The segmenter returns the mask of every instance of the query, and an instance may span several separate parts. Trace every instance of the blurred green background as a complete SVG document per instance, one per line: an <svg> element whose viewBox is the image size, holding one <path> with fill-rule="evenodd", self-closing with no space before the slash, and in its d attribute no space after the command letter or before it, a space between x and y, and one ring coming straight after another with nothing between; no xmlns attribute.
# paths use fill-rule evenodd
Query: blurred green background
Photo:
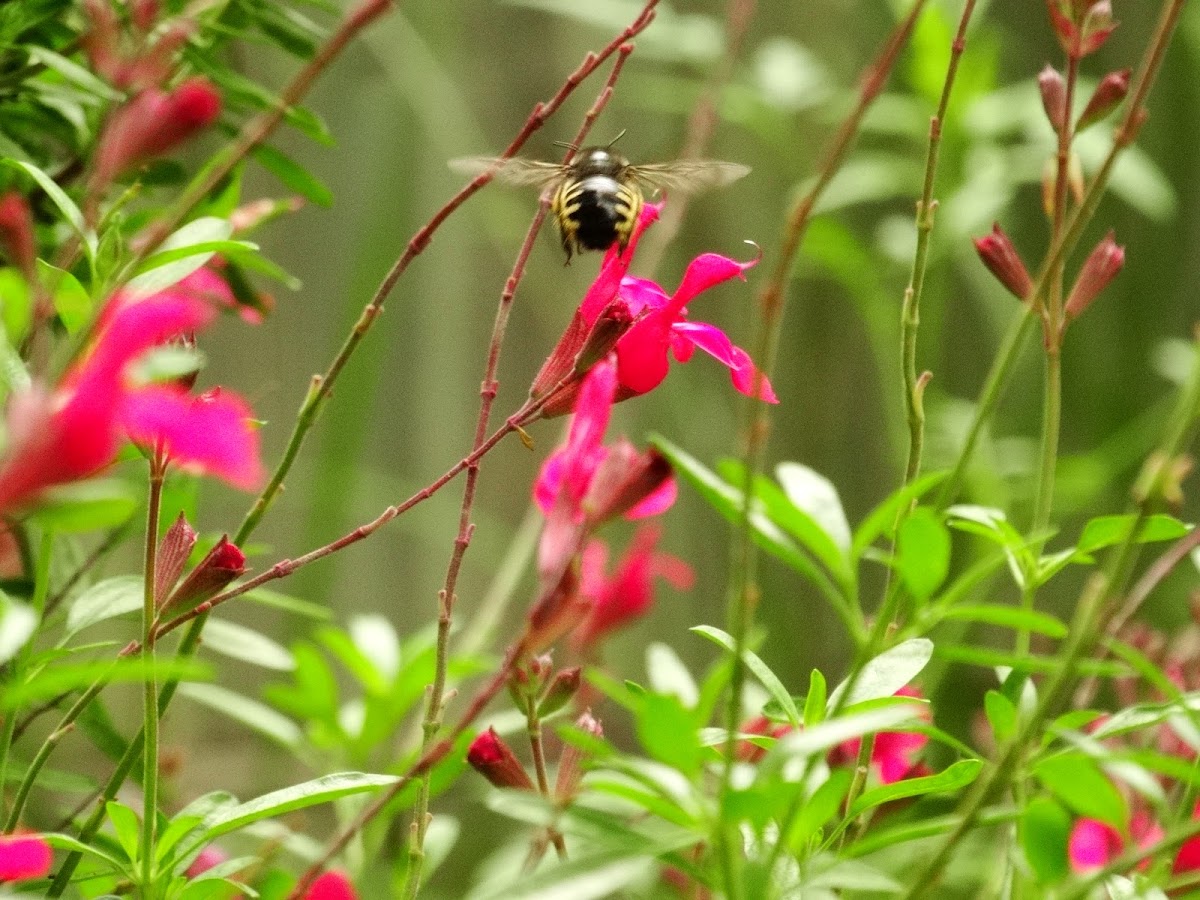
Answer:
<svg viewBox="0 0 1200 900"><path fill-rule="evenodd" d="M308 207L255 235L266 253L304 281L298 292L279 291L271 322L255 329L231 321L204 347L221 381L245 390L263 420L267 462L277 460L311 375L323 369L408 237L462 184L446 160L502 151L538 99L548 99L589 49L600 48L635 16L640 4L623 0L410 1L372 28L320 82L310 101L337 140L327 147L287 131L275 143L326 182L337 200L330 208ZM959 3L933 2L829 195L794 268L774 385L782 402L773 410L770 460L799 460L834 480L853 524L899 483L906 446L900 384L898 311L912 260L914 205ZM257 540L270 547L261 560L293 556L336 537L428 483L470 449L487 340L500 291L536 203L535 193L490 185L450 219L400 282L383 317L355 357ZM1069 538L1082 517L1125 509L1130 484L1158 431L1196 317L1200 262L1200 9L1188 7L1150 102L1151 118L1118 172L1070 270L1110 226L1127 250L1126 269L1066 339L1062 467L1056 516ZM931 371L928 469L948 462L1002 334L1020 309L977 261L970 241L1000 220L1033 270L1048 242L1039 181L1053 141L1036 92L1035 73L1062 58L1040 0L979 5L946 129L935 196L940 199L920 331L919 365ZM694 302L691 317L718 324L747 349L753 344L757 290L776 254L786 210L853 97L854 84L903 7L882 0L760 1L718 102L720 120L707 155L753 166L749 178L691 202L680 230L649 271L645 263L659 251L649 237L634 271L673 289L691 257L707 250L745 258L749 239L764 248L764 266ZM635 161L667 161L679 155L691 111L725 52L725 4L688 1L660 5L592 136L601 144L625 129L619 149ZM432 622L456 525L462 485L455 484L372 538L289 579L285 590L349 614L379 611L404 633ZM713 659L713 647L685 632L694 623L723 623L729 534L721 519L686 489L666 519L664 547L695 567L698 587L684 596L664 589L649 617L610 644L607 659L622 676L642 677L646 642L664 640L699 668ZM600 255L585 255L567 269L549 227L538 242L519 292L501 364L495 423L517 407L596 271ZM740 400L722 367L698 356L650 396L618 406L610 434L661 433L708 464L737 451ZM478 527L459 585L458 618L467 622L511 545L542 458L559 441L559 424L540 423L533 453L511 439L485 460L475 518ZM759 618L770 630L761 655L800 693L812 666L840 677L848 645L836 618L795 574L766 560ZM1019 526L1027 524L1041 397L1041 364L1034 338L969 480L970 501L1008 507ZM1110 70L1137 64L1158 5L1130 0L1114 4L1121 28L1083 70L1089 84ZM526 148L530 157L554 159L553 141L571 139L604 74L583 87ZM277 87L297 64L274 50L248 47L241 61L248 75ZM246 499L213 491L204 527L236 522ZM1086 133L1079 149L1086 171L1108 148L1109 132L1103 124ZM1150 611L1166 624L1187 618L1182 584ZM246 196L284 194L272 176L251 167ZM1068 576L1050 586L1049 605L1069 606L1079 585ZM514 601L519 612L532 583L528 574ZM966 706L937 706L952 721Z"/></svg>

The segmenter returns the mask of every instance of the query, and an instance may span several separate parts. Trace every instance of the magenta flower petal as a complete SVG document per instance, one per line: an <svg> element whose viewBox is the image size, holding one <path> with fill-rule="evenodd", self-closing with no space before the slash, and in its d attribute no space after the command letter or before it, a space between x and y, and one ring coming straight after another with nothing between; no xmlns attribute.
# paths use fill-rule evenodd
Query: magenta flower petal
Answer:
<svg viewBox="0 0 1200 900"><path fill-rule="evenodd" d="M670 298L657 283L650 280L634 277L626 277L621 280L620 293L634 317L645 310L654 310L666 307L670 302Z"/></svg>
<svg viewBox="0 0 1200 900"><path fill-rule="evenodd" d="M671 327L675 335L685 337L693 344L711 355L730 369L732 382L738 391L748 396L753 396L756 368L746 352L732 343L726 334L717 327L705 323L677 322ZM778 400L768 379L762 376L758 399L777 404Z"/></svg>
<svg viewBox="0 0 1200 900"><path fill-rule="evenodd" d="M544 515L548 515L561 488L563 476L563 457L566 452L564 448L553 452L543 464L534 488L534 500Z"/></svg>
<svg viewBox="0 0 1200 900"><path fill-rule="evenodd" d="M677 483L674 477L669 477L657 488L625 513L624 518L632 520L658 515L669 509L676 502L678 491Z"/></svg>
<svg viewBox="0 0 1200 900"><path fill-rule="evenodd" d="M160 445L168 459L175 464L217 476L237 487L252 490L261 483L264 474L260 460L258 431L252 425L252 412L243 399L234 393L214 389L195 397L178 388L161 385L153 385L131 392L122 405L122 419L131 439L146 446Z"/></svg>
<svg viewBox="0 0 1200 900"><path fill-rule="evenodd" d="M304 900L357 900L357 894L348 876L339 870L328 870L315 880L304 895Z"/></svg>
<svg viewBox="0 0 1200 900"><path fill-rule="evenodd" d="M115 296L101 316L98 336L92 351L66 384L89 382L97 378L117 378L124 366L146 351L184 333L201 329L210 323L216 314L212 306L191 293L168 290L139 300L130 300L120 295Z"/></svg>
<svg viewBox="0 0 1200 900"><path fill-rule="evenodd" d="M628 271L637 244L642 234L648 226L657 220L662 204L649 204L644 204L638 220L624 253L618 253L616 244L609 248L603 260L597 277L589 289L580 307L580 314L589 327L594 325L601 312L615 299L620 289L622 280Z"/></svg>
<svg viewBox="0 0 1200 900"><path fill-rule="evenodd" d="M744 271L756 264L757 260L744 263L713 253L705 253L693 259L671 301L672 311L679 311L698 295L712 287L735 277L741 277Z"/></svg>
<svg viewBox="0 0 1200 900"><path fill-rule="evenodd" d="M1071 832L1068 842L1068 855L1071 867L1076 872L1080 873L1105 866L1112 858L1121 852L1123 840L1119 832L1108 824L1089 818L1082 818L1077 820Z"/></svg>
<svg viewBox="0 0 1200 900"><path fill-rule="evenodd" d="M52 867L52 851L45 839L39 835L33 834L0 836L0 882L19 881L45 877Z"/></svg>
<svg viewBox="0 0 1200 900"><path fill-rule="evenodd" d="M670 341L670 319L663 312L654 312L635 323L617 343L616 349L619 377L621 385L636 394L646 393L659 385L665 378L669 370L669 361L667 353Z"/></svg>

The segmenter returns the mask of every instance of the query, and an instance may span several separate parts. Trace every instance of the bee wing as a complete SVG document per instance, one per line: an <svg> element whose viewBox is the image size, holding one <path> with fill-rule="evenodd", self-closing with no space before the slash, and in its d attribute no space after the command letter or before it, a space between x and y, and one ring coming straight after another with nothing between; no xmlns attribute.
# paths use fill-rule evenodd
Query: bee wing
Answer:
<svg viewBox="0 0 1200 900"><path fill-rule="evenodd" d="M562 177L567 169L562 165L520 158L472 157L453 159L448 164L450 169L461 174L476 176L490 171L496 179L512 185L544 187Z"/></svg>
<svg viewBox="0 0 1200 900"><path fill-rule="evenodd" d="M630 166L627 174L649 186L674 191L692 192L725 186L747 175L750 171L749 167L736 163L708 160L680 160L668 163Z"/></svg>

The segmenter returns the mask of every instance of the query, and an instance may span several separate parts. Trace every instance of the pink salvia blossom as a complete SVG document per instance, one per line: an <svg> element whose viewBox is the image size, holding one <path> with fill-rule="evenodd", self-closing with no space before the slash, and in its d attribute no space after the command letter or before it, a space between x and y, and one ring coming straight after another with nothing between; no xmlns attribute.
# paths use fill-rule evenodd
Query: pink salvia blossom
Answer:
<svg viewBox="0 0 1200 900"><path fill-rule="evenodd" d="M229 859L228 854L215 844L209 844L204 847L187 868L185 874L187 878L192 879Z"/></svg>
<svg viewBox="0 0 1200 900"><path fill-rule="evenodd" d="M1068 842L1068 855L1072 870L1082 873L1105 866L1110 860L1121 852L1123 840L1119 832L1111 826L1098 820L1087 818L1081 818L1074 823Z"/></svg>
<svg viewBox="0 0 1200 900"><path fill-rule="evenodd" d="M639 529L626 553L611 576L606 575L607 547L599 540L589 541L582 556L580 592L590 605L587 614L571 639L578 648L591 648L604 637L647 613L653 604L655 577L661 577L678 590L689 590L694 582L694 574L686 563L672 555L655 551L661 531L651 525Z"/></svg>
<svg viewBox="0 0 1200 900"><path fill-rule="evenodd" d="M35 834L13 834L0 837L0 882L21 881L45 877L49 873L52 863L52 852L50 846L42 836Z"/></svg>
<svg viewBox="0 0 1200 900"><path fill-rule="evenodd" d="M879 732L875 737L872 748L871 762L882 784L891 784L921 774L916 760L922 750L928 742L928 736L919 732ZM861 745L861 740L856 738L838 745L830 754L830 764L851 763L857 758ZM905 686L896 691L894 696L923 697L917 688Z"/></svg>
<svg viewBox="0 0 1200 900"><path fill-rule="evenodd" d="M325 872L314 881L304 895L304 900L357 900L358 896L348 876L342 871L334 869Z"/></svg>

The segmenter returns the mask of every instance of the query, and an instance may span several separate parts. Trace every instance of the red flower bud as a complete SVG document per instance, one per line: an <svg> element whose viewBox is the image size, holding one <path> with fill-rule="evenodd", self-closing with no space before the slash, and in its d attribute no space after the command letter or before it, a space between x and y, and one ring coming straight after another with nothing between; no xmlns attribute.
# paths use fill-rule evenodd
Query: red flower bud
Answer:
<svg viewBox="0 0 1200 900"><path fill-rule="evenodd" d="M539 718L545 718L565 706L578 691L582 682L580 666L567 669L560 670L551 681L538 704L537 711Z"/></svg>
<svg viewBox="0 0 1200 900"><path fill-rule="evenodd" d="M1077 59L1093 53L1103 45L1117 24L1112 18L1110 0L1046 0L1053 27L1065 52Z"/></svg>
<svg viewBox="0 0 1200 900"><path fill-rule="evenodd" d="M1083 17L1080 28L1078 56L1088 55L1096 51L1105 43L1117 24L1112 17L1112 10L1110 0L1101 0L1091 5Z"/></svg>
<svg viewBox="0 0 1200 900"><path fill-rule="evenodd" d="M166 532L159 546L156 563L155 582L155 599L157 604L161 606L171 589L179 578L197 539L197 534L187 521L184 513L180 512L179 516Z"/></svg>
<svg viewBox="0 0 1200 900"><path fill-rule="evenodd" d="M9 192L0 197L0 246L11 263L19 269L28 282L35 278L36 244L34 234L32 216L27 202L23 196L15 192Z"/></svg>
<svg viewBox="0 0 1200 900"><path fill-rule="evenodd" d="M1046 65L1037 77L1044 110L1050 123L1056 132L1060 131L1066 119L1066 85L1063 76L1050 65Z"/></svg>
<svg viewBox="0 0 1200 900"><path fill-rule="evenodd" d="M1085 262L1073 286L1065 306L1065 314L1068 321L1077 318L1096 298L1120 271L1124 263L1124 248L1116 245L1111 231L1096 246Z"/></svg>
<svg viewBox="0 0 1200 900"><path fill-rule="evenodd" d="M989 270L1009 291L1022 300L1026 300L1032 292L1032 280L1029 274L1007 234L995 222L992 233L974 241L975 247L982 261Z"/></svg>
<svg viewBox="0 0 1200 900"><path fill-rule="evenodd" d="M626 303L618 297L601 311L591 328L577 309L570 324L535 379L530 392L531 398L538 399L558 387L556 394L544 405L542 415L546 419L573 411L581 379L614 348L619 338L627 332L633 323L633 318Z"/></svg>
<svg viewBox="0 0 1200 900"><path fill-rule="evenodd" d="M511 750L499 736L492 727L474 739L469 749L467 759L470 765L496 787L534 790L533 783L524 769Z"/></svg>
<svg viewBox="0 0 1200 900"><path fill-rule="evenodd" d="M95 179L104 185L125 170L170 152L215 120L220 113L221 99L215 88L204 78L191 78L169 93L153 88L143 91L116 112L104 130L97 152L97 168Z"/></svg>
<svg viewBox="0 0 1200 900"><path fill-rule="evenodd" d="M1124 99L1128 92L1131 72L1128 68L1110 73L1101 80L1075 126L1076 132L1083 130L1108 116Z"/></svg>
<svg viewBox="0 0 1200 900"><path fill-rule="evenodd" d="M204 558L167 598L161 605L161 612L169 611L180 613L189 611L210 599L246 571L245 556L237 546L229 542L228 537L224 535Z"/></svg>

